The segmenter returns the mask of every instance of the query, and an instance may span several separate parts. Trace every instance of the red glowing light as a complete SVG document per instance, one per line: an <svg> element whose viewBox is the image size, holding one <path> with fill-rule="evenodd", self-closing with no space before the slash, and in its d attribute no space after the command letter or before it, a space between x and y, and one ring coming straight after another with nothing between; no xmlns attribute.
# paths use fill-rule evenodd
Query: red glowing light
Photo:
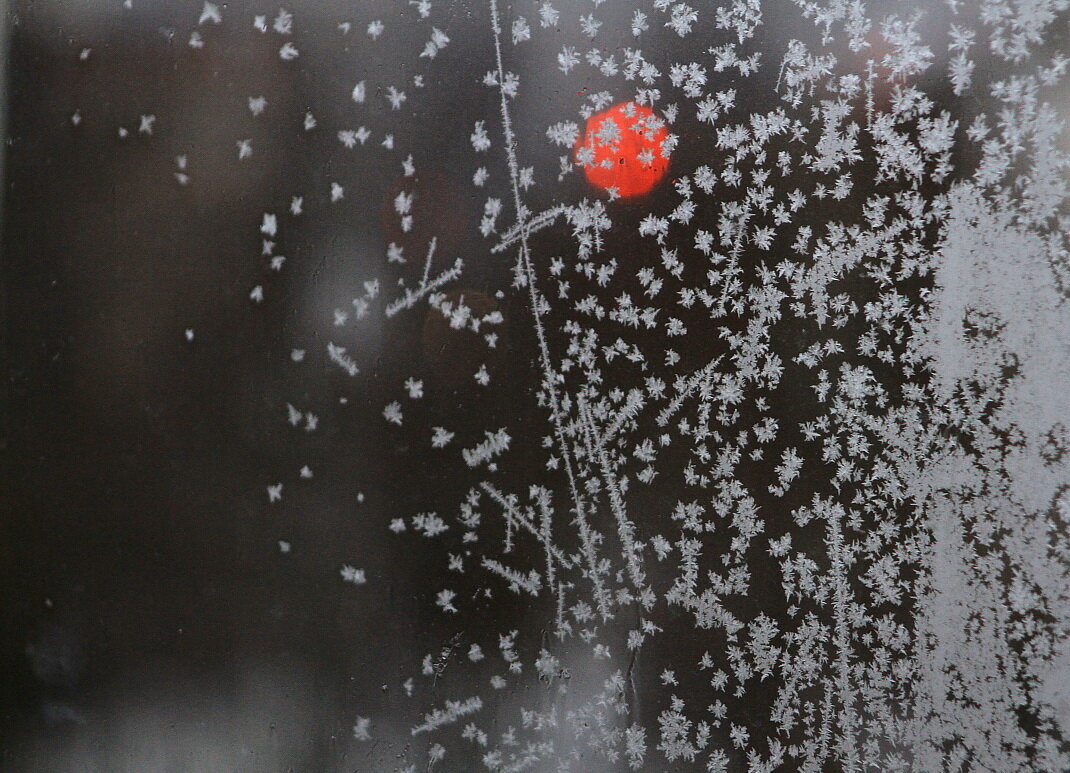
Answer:
<svg viewBox="0 0 1070 773"><path fill-rule="evenodd" d="M588 118L584 137L576 144L575 155L577 162L581 164L590 183L605 190L615 189L621 197L633 197L648 194L667 173L669 162L668 155L663 153L663 143L668 135L665 122L649 108L632 102L622 102Z"/></svg>

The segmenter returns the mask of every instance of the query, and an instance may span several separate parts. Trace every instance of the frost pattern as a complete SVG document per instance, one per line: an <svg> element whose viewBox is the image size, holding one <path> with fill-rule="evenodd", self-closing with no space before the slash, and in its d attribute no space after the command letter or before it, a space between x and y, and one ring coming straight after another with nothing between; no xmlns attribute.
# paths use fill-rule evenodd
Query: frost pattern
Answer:
<svg viewBox="0 0 1070 773"><path fill-rule="evenodd" d="M447 352L449 373L403 373L373 409L380 432L434 454L442 487L428 507L398 508L377 527L435 564L419 593L439 642L400 679L409 708L368 704L352 717L354 741L396 743L403 770L449 770L1070 771L1070 329L1067 186L1067 0L868 4L853 0L735 0L718 4L519 0L461 4L420 0L404 15L359 5L338 26L338 45L407 46L396 27L417 25L408 67L330 74L352 123L334 126L306 111L279 117L274 94L238 95L254 121L277 120L331 137L334 158L401 174L387 201L377 269L326 318L331 340L297 342L292 367L330 372L342 401L363 399L353 385L378 379L370 338L419 339L427 352ZM309 213L345 221L349 201L379 196L326 179L323 190L279 190L280 207L257 222L268 272L250 288L251 306L268 303L289 265L275 250L300 251L286 231ZM239 11L206 2L188 45L208 49L216 26L240 24L253 36L271 36L283 66L306 68L300 10L238 19ZM669 172L647 197L587 185L586 175L637 135L652 143L638 164L669 163ZM473 59L484 74L466 82L465 131L414 144L406 125L433 120L439 79ZM308 432L325 430L298 390L277 416ZM387 579L347 563L340 570L352 593L370 593ZM227 138L232 163L259 163L260 139ZM457 161L463 185L431 185L440 155ZM180 155L178 183L196 186L195 161ZM282 506L282 471L271 471L267 503ZM139 133L158 137L164 120L141 115ZM618 118L588 123L616 104Z"/></svg>

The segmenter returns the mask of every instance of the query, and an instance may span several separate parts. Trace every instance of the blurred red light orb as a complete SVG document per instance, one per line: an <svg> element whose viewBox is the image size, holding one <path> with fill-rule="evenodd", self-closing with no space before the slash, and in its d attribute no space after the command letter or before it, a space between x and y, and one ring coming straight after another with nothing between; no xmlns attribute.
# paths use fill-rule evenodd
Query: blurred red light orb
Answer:
<svg viewBox="0 0 1070 773"><path fill-rule="evenodd" d="M650 108L631 102L622 102L588 118L584 135L576 144L575 159L583 167L588 183L604 190L616 189L618 195L625 198L646 195L657 185L668 171L669 159L662 145L668 136L665 121Z"/></svg>

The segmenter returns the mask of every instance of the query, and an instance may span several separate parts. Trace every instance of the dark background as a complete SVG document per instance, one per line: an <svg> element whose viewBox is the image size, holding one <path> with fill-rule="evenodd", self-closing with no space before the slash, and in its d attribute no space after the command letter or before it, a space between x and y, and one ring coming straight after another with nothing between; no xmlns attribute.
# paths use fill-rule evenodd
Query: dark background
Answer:
<svg viewBox="0 0 1070 773"><path fill-rule="evenodd" d="M3 245L5 312L3 496L0 526L0 727L3 770L185 770L386 769L402 747L358 746L351 736L355 716L397 715L402 736L423 708L400 699L402 681L443 636L422 622L429 596L418 592L432 565L385 529L390 517L430 509L431 459L408 459L404 434L390 435L380 413L410 375L428 378L420 318L383 331L378 310L358 332L332 329L332 315L381 272L387 241L405 239L411 262L421 265L429 234L438 234L442 269L462 246L466 200L421 210L416 233L401 234L389 216L407 152L445 130L467 140L458 113L445 104L451 83L435 82L421 103L422 123L389 112L375 88L378 73L389 72L414 97L412 65L428 30L403 3L369 8L298 8L292 37L252 29L253 12L273 18L277 8L235 2L223 9L224 25L201 25L205 48L187 46L202 4L98 4L18 3L9 11L8 122ZM289 259L282 273L269 272L259 229L265 211L279 213L278 252ZM353 381L325 362L327 340L349 347L365 372ZM447 147L434 164L422 163L419 186L451 185ZM367 149L344 150L334 133L363 124L375 131ZM321 417L316 433L292 427L285 421L287 401ZM369 584L359 587L341 581L339 568L348 563L367 569ZM360 78L369 80L369 104L358 113L347 93ZM371 18L382 18L389 31L377 46L363 32ZM245 100L262 94L269 100L265 114L254 119ZM235 141L252 137L255 155L239 164ZM176 183L176 155L188 156L189 185ZM287 38L302 52L292 64L276 55ZM269 506L265 486L284 482L284 499ZM152 136L137 132L142 114L156 114ZM346 186L346 199L329 204L330 181ZM292 195L303 195L305 215L287 215ZM386 130L395 133L398 150L376 149ZM265 303L254 306L248 294L257 283L265 286ZM303 112L313 112L320 127L304 132ZM468 53L461 35L451 43L459 61ZM291 348L307 349L306 363L292 363ZM298 479L304 463L315 471L312 482ZM336 26L347 17L354 23L348 38ZM419 406L408 409L408 423L419 425Z"/></svg>

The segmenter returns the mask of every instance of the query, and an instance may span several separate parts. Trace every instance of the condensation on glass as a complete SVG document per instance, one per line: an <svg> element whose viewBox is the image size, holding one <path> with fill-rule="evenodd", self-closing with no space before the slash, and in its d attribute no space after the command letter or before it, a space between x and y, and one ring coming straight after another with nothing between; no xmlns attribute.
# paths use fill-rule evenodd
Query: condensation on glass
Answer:
<svg viewBox="0 0 1070 773"><path fill-rule="evenodd" d="M1070 260L1068 256L1068 0L872 3L855 0L438 0L251 2L17 0L7 7L3 250L5 502L0 548L4 574L1 768L14 771L1070 771Z"/></svg>

